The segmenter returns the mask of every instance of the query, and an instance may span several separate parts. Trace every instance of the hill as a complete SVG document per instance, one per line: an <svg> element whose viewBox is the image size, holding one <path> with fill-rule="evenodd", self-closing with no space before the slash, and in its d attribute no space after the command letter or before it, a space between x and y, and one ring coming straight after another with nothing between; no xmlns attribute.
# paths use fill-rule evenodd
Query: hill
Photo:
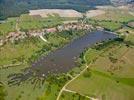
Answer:
<svg viewBox="0 0 134 100"><path fill-rule="evenodd" d="M17 16L21 14L22 13L27 13L29 10L34 9L41 9L45 8L49 9L50 8L54 8L54 9L58 8L63 9L61 8L68 9L74 9L78 11L83 12L91 8L94 8L94 6L99 5L108 5L110 4L110 0L94 0L96 1L92 0L55 0L57 1L53 0L0 0L0 19L5 19L5 18L13 16Z"/></svg>
<svg viewBox="0 0 134 100"><path fill-rule="evenodd" d="M112 3L120 5L123 4L131 3L134 2L134 0L111 0Z"/></svg>

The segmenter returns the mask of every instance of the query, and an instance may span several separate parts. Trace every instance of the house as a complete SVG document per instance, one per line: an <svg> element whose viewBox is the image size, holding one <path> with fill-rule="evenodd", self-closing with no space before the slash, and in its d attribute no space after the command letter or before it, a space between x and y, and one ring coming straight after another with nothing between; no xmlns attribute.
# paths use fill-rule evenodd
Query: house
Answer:
<svg viewBox="0 0 134 100"><path fill-rule="evenodd" d="M59 25L61 26L57 26L57 30L60 32L64 30L64 25Z"/></svg>
<svg viewBox="0 0 134 100"><path fill-rule="evenodd" d="M36 37L37 36L44 35L45 34L45 30L43 29L41 30L29 30L27 33L27 35L31 37L31 36Z"/></svg>
<svg viewBox="0 0 134 100"><path fill-rule="evenodd" d="M15 42L13 41L16 41L26 38L27 36L25 32L11 32L7 35L9 36L6 36L6 38L4 42L8 42L9 41L13 43Z"/></svg>
<svg viewBox="0 0 134 100"><path fill-rule="evenodd" d="M2 40L0 40L0 46L3 46L4 45L4 41Z"/></svg>
<svg viewBox="0 0 134 100"><path fill-rule="evenodd" d="M129 22L128 25L129 27L134 28L134 20L133 22Z"/></svg>
<svg viewBox="0 0 134 100"><path fill-rule="evenodd" d="M54 27L55 28L50 28L46 29L46 33L53 33L57 31L58 30Z"/></svg>

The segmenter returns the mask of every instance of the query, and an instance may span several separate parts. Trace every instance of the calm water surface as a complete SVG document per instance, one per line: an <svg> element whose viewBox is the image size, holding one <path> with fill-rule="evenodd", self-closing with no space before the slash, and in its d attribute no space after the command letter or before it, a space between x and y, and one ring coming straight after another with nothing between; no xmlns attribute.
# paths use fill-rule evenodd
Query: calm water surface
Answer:
<svg viewBox="0 0 134 100"><path fill-rule="evenodd" d="M85 35L75 40L64 47L57 50L51 53L46 56L42 57L37 61L32 64L31 69L34 70L38 70L39 74L43 75L41 74L47 75L49 73L61 73L66 72L73 68L74 67L76 67L76 58L79 57L80 53L81 53L86 49L84 48L90 47L96 43L98 42L105 41L111 39L113 39L117 37L118 36L112 33L101 31L94 31L96 32L92 32Z"/></svg>

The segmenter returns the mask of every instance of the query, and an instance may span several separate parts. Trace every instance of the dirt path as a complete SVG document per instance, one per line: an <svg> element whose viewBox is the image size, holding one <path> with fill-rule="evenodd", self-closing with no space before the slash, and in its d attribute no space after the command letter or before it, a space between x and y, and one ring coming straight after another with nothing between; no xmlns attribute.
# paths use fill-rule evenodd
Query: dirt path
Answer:
<svg viewBox="0 0 134 100"><path fill-rule="evenodd" d="M16 22L15 29L17 32L20 32L19 24L20 22L20 18L17 18Z"/></svg>
<svg viewBox="0 0 134 100"><path fill-rule="evenodd" d="M129 64L133 65L133 63L125 56L122 57L127 60L129 63Z"/></svg>
<svg viewBox="0 0 134 100"><path fill-rule="evenodd" d="M86 71L88 67L91 66L92 63L91 62L89 66L86 65L86 67L77 75L65 84L61 90L60 91L58 95L56 100L59 100L62 93L62 92L66 90L66 86L71 83L71 82L77 78Z"/></svg>
<svg viewBox="0 0 134 100"><path fill-rule="evenodd" d="M12 64L11 64L0 66L0 69L6 69L6 68L18 66L23 64L21 61L20 63Z"/></svg>
<svg viewBox="0 0 134 100"><path fill-rule="evenodd" d="M65 91L73 93L77 93L78 92L66 89L66 86L76 79L77 78L87 70L93 63L92 61L89 65L85 65L87 66L77 75L65 84L60 91L56 99L56 100L60 100L60 97L63 91ZM95 98L83 95L84 94L79 94L86 97L87 97L92 100L100 100L97 98ZM96 58L100 57L100 55L96 55L98 56ZM103 53L106 51L102 52ZM85 60L85 55L84 58Z"/></svg>
<svg viewBox="0 0 134 100"><path fill-rule="evenodd" d="M42 35L39 36L44 42L48 42Z"/></svg>
<svg viewBox="0 0 134 100"><path fill-rule="evenodd" d="M91 100L99 100L96 98L90 97L83 94L80 94L80 95L85 97ZM72 93L76 93L78 92L74 91L68 89L64 89L64 91Z"/></svg>

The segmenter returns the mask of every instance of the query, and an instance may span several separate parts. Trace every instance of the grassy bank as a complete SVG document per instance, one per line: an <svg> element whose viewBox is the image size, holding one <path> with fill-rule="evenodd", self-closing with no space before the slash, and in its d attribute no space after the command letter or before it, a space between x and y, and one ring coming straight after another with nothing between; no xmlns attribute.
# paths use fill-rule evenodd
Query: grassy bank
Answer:
<svg viewBox="0 0 134 100"><path fill-rule="evenodd" d="M82 30L78 30L80 31L67 31L56 33L51 33L44 36L45 37L46 37L49 42L50 43L46 43L38 38L28 38L22 41L18 42L17 42L14 44L7 44L4 46L0 48L1 50L0 56L1 56L0 60L0 64L1 66L11 64L16 64L20 62L22 63L21 65L0 69L0 76L2 77L1 80L5 85L5 89L6 89L8 94L6 98L6 100L26 100L27 98L31 100L42 99L46 98L49 100L53 99L51 98L56 98L57 95L59 91L64 84L68 79L68 76L64 75L57 76L51 77L51 76L44 80L41 77L41 79L38 77L32 77L32 79L28 80L25 82L19 85L15 85L11 86L8 85L8 81L11 79L7 76L18 73L22 73L23 69L28 68L30 63L38 59L41 55L45 55L54 50L63 46L68 43L68 42L81 36L85 34L86 33ZM37 80L43 80L40 82L43 82L41 86L41 83L36 84ZM49 90L51 86L51 91L50 93L47 93L47 91L49 92ZM32 91L32 95L31 93Z"/></svg>
<svg viewBox="0 0 134 100"><path fill-rule="evenodd" d="M112 42L108 45L106 47L106 45L100 48L91 48L85 53L86 63L89 64L92 60L93 62L93 64L81 75L76 79L70 83L67 87L68 90L74 91L79 94L84 94L84 95L99 99L106 100L113 100L118 99L125 100L127 99L132 100L134 97L132 94L133 94L134 90L134 83L133 85L134 80L134 76L133 71L134 73L133 64L134 66L133 59L134 59L132 53L133 51L134 53L134 47L131 45L129 48L125 43L121 42L117 42ZM68 93L64 94L63 92L63 94L68 96Z"/></svg>

